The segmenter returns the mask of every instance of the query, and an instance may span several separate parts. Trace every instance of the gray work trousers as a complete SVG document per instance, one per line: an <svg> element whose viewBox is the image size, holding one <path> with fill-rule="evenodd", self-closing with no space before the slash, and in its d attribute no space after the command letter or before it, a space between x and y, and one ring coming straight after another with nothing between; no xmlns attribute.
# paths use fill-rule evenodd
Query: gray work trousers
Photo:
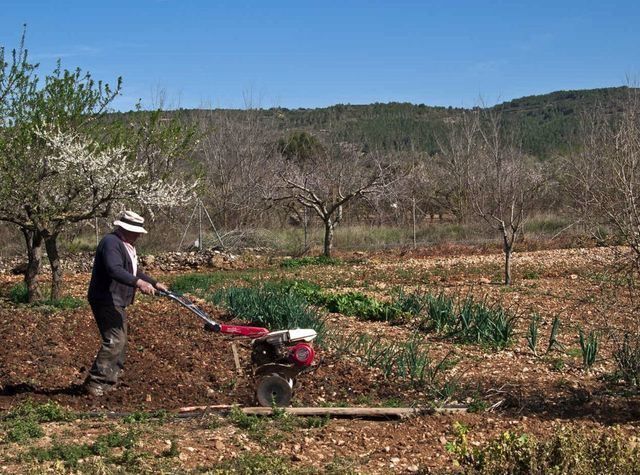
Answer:
<svg viewBox="0 0 640 475"><path fill-rule="evenodd" d="M103 341L87 378L88 383L104 385L115 385L124 366L127 341L127 319L125 308L106 303L92 303L91 307Z"/></svg>

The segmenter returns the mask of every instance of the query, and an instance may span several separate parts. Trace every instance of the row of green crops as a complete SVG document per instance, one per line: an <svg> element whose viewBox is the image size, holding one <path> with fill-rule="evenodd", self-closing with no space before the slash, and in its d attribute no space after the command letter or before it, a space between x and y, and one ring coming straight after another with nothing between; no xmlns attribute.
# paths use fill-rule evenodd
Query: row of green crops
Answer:
<svg viewBox="0 0 640 475"><path fill-rule="evenodd" d="M267 282L256 286L248 287L233 287L220 289L207 295L207 299L216 305L224 307L233 314L257 324L264 325L272 331L295 328L313 328L318 334L317 341L320 343L325 332L325 326L324 315L315 307L310 305L304 296L283 285Z"/></svg>
<svg viewBox="0 0 640 475"><path fill-rule="evenodd" d="M450 353L441 359L433 359L429 347L420 336L414 336L405 342L389 342L364 334L358 334L344 335L340 333L331 333L328 337L330 346L340 355L357 356L364 364L378 369L387 377L397 377L408 380L413 387L420 389L436 387L444 371L450 368L455 363L450 358Z"/></svg>
<svg viewBox="0 0 640 475"><path fill-rule="evenodd" d="M485 345L498 349L502 349L508 346L512 340L516 319L515 315L498 305L490 305L485 301L475 301L470 295L464 298L448 296L443 293L437 295L425 294L422 298L424 304L418 315L420 329L427 332L433 332L456 338L459 342Z"/></svg>
<svg viewBox="0 0 640 475"><path fill-rule="evenodd" d="M223 306L236 315L267 326L272 330L299 327L310 327L321 333L324 329L324 319L317 311L318 306L328 311L371 321L384 321L392 323L417 322L419 330L452 338L462 343L478 344L501 350L511 344L516 316L497 305L489 305L486 300L477 301L470 297L450 297L443 293L436 295L427 293L395 291L390 300L382 301L359 292L333 292L325 290L310 282L285 280L250 284L246 287L230 287L207 293L214 279L186 275L177 280L173 287L194 289L194 284L203 286L208 299L217 305Z"/></svg>

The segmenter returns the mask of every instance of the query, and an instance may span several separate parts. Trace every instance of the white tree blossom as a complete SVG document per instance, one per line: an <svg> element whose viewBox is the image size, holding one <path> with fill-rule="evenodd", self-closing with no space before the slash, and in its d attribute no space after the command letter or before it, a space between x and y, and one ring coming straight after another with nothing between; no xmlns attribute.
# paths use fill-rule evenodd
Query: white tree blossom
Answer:
<svg viewBox="0 0 640 475"><path fill-rule="evenodd" d="M38 198L38 208L42 210L41 217L52 223L57 222L72 222L81 220L97 214L102 214L113 206L131 204L145 208L151 213L157 208L183 205L193 197L193 191L196 184L185 184L177 180L171 181L150 178L147 170L129 159L128 151L124 147L100 148L98 144L90 139L79 134L49 129L41 129L36 133L46 143L47 153L40 155L42 163L35 165L42 170Z"/></svg>

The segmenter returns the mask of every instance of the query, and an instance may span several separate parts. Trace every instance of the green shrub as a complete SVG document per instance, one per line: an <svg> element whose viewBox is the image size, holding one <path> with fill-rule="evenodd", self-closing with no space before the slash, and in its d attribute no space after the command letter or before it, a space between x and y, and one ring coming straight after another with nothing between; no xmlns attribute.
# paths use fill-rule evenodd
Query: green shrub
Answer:
<svg viewBox="0 0 640 475"><path fill-rule="evenodd" d="M15 442L20 443L31 439L43 437L44 432L37 421L33 419L15 419L6 423L6 434L5 438L7 442Z"/></svg>
<svg viewBox="0 0 640 475"><path fill-rule="evenodd" d="M134 446L137 440L137 436L133 431L129 431L123 434L115 430L107 434L100 435L93 444L61 444L56 441L49 447L45 448L41 447L33 448L23 456L24 459L31 460L35 460L39 462L50 461L62 461L68 467L77 467L79 460L95 455L103 457L110 456L112 448L121 448L125 449L119 461L121 463L129 463L137 457L130 451Z"/></svg>
<svg viewBox="0 0 640 475"><path fill-rule="evenodd" d="M123 448L129 449L133 448L138 438L134 432L130 430L125 433L122 433L114 430L113 431L98 437L91 447L91 452L96 455L105 456L109 454L110 449L122 447Z"/></svg>
<svg viewBox="0 0 640 475"><path fill-rule="evenodd" d="M406 294L402 288L395 290L393 298L393 306L399 309L400 312L416 316L422 313L428 304L428 294L422 294L415 292Z"/></svg>
<svg viewBox="0 0 640 475"><path fill-rule="evenodd" d="M28 302L28 290L26 285L23 281L13 286L9 291L9 300L14 303L19 304L23 304Z"/></svg>
<svg viewBox="0 0 640 475"><path fill-rule="evenodd" d="M606 429L599 433L570 429L562 427L551 436L540 439L524 434L519 434L508 431L479 447L473 447L469 442L469 428L457 422L454 426L455 439L445 446L465 473L493 475L504 474L541 475L549 473L557 474L598 475L638 473L640 469L640 453L638 447L617 430Z"/></svg>
<svg viewBox="0 0 640 475"><path fill-rule="evenodd" d="M438 333L449 333L454 332L457 326L458 320L454 307L454 300L442 293L435 296L429 294L427 301L426 314L420 324L420 328L425 331L434 331Z"/></svg>
<svg viewBox="0 0 640 475"><path fill-rule="evenodd" d="M79 299L74 297L68 296L64 296L59 299L55 300L47 300L43 302L44 305L53 307L57 309L73 309L82 307L86 305L86 301L83 299Z"/></svg>

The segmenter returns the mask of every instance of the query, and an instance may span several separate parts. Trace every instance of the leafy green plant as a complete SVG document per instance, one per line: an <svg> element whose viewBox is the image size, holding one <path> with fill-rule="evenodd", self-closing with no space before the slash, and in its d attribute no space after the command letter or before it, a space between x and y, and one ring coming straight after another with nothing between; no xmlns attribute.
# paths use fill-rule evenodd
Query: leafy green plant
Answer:
<svg viewBox="0 0 640 475"><path fill-rule="evenodd" d="M76 467L81 459L94 455L94 453L89 445L85 444L65 444L54 442L51 446L46 448L38 447L31 448L29 452L22 457L28 460L35 460L39 462L50 461L62 461L67 467Z"/></svg>
<svg viewBox="0 0 640 475"><path fill-rule="evenodd" d="M72 309L79 308L87 304L84 300L69 296L65 296L54 300L50 299L44 300L40 300L34 304L40 307L51 307L55 309ZM13 286L9 291L9 300L16 304L28 304L28 292L26 283L22 282Z"/></svg>
<svg viewBox="0 0 640 475"><path fill-rule="evenodd" d="M138 439L137 435L134 431L130 430L124 433L115 430L98 437L91 447L91 452L94 454L104 456L108 454L111 449L120 447L130 449L134 446Z"/></svg>
<svg viewBox="0 0 640 475"><path fill-rule="evenodd" d="M435 389L439 383L441 375L454 364L450 353L440 360L435 360L431 357L429 347L423 340L416 336L404 342L385 342L365 334L353 335L342 335L333 333L328 336L329 345L334 348L340 353L359 357L366 365L380 369L385 377L399 377L409 382L413 387L420 388Z"/></svg>
<svg viewBox="0 0 640 475"><path fill-rule="evenodd" d="M623 337L622 341L618 342L613 352L613 356L616 362L619 371L626 382L634 386L640 385L640 336L637 334L633 334L626 332Z"/></svg>
<svg viewBox="0 0 640 475"><path fill-rule="evenodd" d="M6 428L6 439L10 442L23 442L29 439L42 437L45 434L40 426L41 423L64 421L71 419L71 413L55 402L49 402L42 404L37 404L29 400L10 410L3 418L3 424Z"/></svg>
<svg viewBox="0 0 640 475"><path fill-rule="evenodd" d="M442 293L436 296L427 296L426 314L422 317L419 328L425 331L433 331L457 338L460 342L486 345L498 349L507 347L511 343L516 317L497 305L490 306L483 302L475 302L471 296L457 300Z"/></svg>
<svg viewBox="0 0 640 475"><path fill-rule="evenodd" d="M325 297L324 306L331 312L354 316L365 320L380 321L391 321L396 320L402 316L402 310L391 302L382 302L358 292L348 292L340 294L330 294Z"/></svg>
<svg viewBox="0 0 640 475"><path fill-rule="evenodd" d="M33 419L15 419L6 423L6 434L5 438L7 442L15 442L20 443L31 439L43 437L44 432L37 421Z"/></svg>
<svg viewBox="0 0 640 475"><path fill-rule="evenodd" d="M28 290L26 285L23 281L11 287L9 291L9 300L14 303L19 304L23 304L28 302Z"/></svg>
<svg viewBox="0 0 640 475"><path fill-rule="evenodd" d="M529 348L536 357L537 355L537 346L539 339L539 334L538 327L539 329L540 318L538 314L532 315L530 323L528 328L528 332L526 336L527 342Z"/></svg>
<svg viewBox="0 0 640 475"><path fill-rule="evenodd" d="M560 330L560 324L561 326L560 318L556 315L553 320L547 347L546 354L554 350L564 351L563 345L558 341L558 337Z"/></svg>
<svg viewBox="0 0 640 475"><path fill-rule="evenodd" d="M106 434L100 435L93 444L65 444L54 441L52 445L48 447L35 447L21 457L27 460L35 460L39 462L50 461L62 461L66 466L74 468L78 466L78 462L82 459L95 455L103 457L109 456L113 448L121 448L125 449L121 457L120 463L128 463L137 457L131 451L137 441L137 435L132 431L121 433L115 430Z"/></svg>
<svg viewBox="0 0 640 475"><path fill-rule="evenodd" d="M251 287L233 287L219 290L211 294L207 298L217 305L222 305L235 315L249 320L255 324L265 325L271 330L280 330L294 328L313 328L318 334L317 342L321 343L325 330L324 316L316 309L309 305L308 301L300 294L279 284L267 282L259 286Z"/></svg>
<svg viewBox="0 0 640 475"><path fill-rule="evenodd" d="M427 314L420 324L421 329L428 331L434 331L438 333L447 333L454 332L458 323L458 319L454 307L454 300L443 293L441 293L436 296L428 296L427 301Z"/></svg>
<svg viewBox="0 0 640 475"><path fill-rule="evenodd" d="M469 428L459 423L454 423L454 440L446 444L447 450L462 469L462 473L487 474L544 474L548 473L584 475L611 475L625 473L637 473L640 469L640 449L625 436L615 429L606 429L598 433L560 427L553 435L538 439L527 434L520 434L510 431L505 432L481 446L474 446L469 440Z"/></svg>
<svg viewBox="0 0 640 475"><path fill-rule="evenodd" d="M264 420L257 416L245 414L239 407L233 407L228 416L229 420L236 426L241 429L243 429L252 432L262 431L264 428Z"/></svg>
<svg viewBox="0 0 640 475"><path fill-rule="evenodd" d="M598 339L599 339L598 335L595 331L591 331L586 337L581 328L579 330L579 341L583 364L583 365L587 370L591 368L595 362L597 357L599 346Z"/></svg>

